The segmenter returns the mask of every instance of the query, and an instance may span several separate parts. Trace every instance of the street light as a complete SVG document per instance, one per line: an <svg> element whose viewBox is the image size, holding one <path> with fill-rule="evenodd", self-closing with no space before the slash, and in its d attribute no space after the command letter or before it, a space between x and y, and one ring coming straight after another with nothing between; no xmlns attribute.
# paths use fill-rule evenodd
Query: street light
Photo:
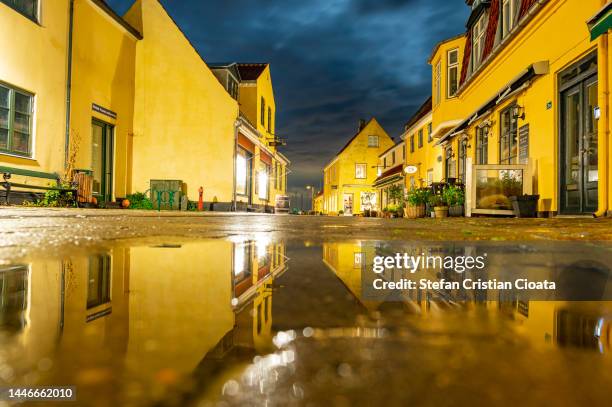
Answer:
<svg viewBox="0 0 612 407"><path fill-rule="evenodd" d="M311 211L315 212L314 211L314 196L315 190L314 186L309 185L305 187L307 188L306 189L311 191Z"/></svg>

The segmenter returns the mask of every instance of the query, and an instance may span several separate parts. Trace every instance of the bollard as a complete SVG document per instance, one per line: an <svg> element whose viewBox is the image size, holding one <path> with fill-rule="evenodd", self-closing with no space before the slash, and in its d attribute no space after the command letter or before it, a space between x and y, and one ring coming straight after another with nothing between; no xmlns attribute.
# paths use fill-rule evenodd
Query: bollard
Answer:
<svg viewBox="0 0 612 407"><path fill-rule="evenodd" d="M204 191L202 185L199 189L199 194L198 207L198 211L202 211L204 210L203 197L203 193Z"/></svg>

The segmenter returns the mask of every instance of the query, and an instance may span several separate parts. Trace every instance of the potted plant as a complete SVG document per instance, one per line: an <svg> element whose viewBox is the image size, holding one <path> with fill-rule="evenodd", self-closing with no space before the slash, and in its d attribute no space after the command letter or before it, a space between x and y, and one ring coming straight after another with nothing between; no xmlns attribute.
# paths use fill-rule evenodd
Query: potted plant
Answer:
<svg viewBox="0 0 612 407"><path fill-rule="evenodd" d="M404 215L408 218L414 219L417 218L421 218L426 216L426 204L428 200L430 194L428 189L414 189L414 188L410 190L406 196L406 206L404 209Z"/></svg>
<svg viewBox="0 0 612 407"><path fill-rule="evenodd" d="M510 198L515 216L519 218L532 218L537 217L537 208L540 195L530 195L526 194L524 195L520 195L510 196Z"/></svg>
<svg viewBox="0 0 612 407"><path fill-rule="evenodd" d="M443 197L449 207L449 216L454 217L460 217L464 215L464 209L465 197L463 189L456 186L450 185L445 188L443 192Z"/></svg>
<svg viewBox="0 0 612 407"><path fill-rule="evenodd" d="M434 207L435 217L438 218L446 218L448 215L448 206L446 202L443 197L444 196L438 195L432 195L429 200L430 206Z"/></svg>

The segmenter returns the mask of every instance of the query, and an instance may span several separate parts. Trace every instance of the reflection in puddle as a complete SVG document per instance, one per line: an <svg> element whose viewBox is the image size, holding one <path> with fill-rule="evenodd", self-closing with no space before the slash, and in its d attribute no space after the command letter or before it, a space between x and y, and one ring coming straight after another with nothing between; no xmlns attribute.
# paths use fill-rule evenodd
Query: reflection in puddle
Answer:
<svg viewBox="0 0 612 407"><path fill-rule="evenodd" d="M578 348L594 349L574 357L593 364L593 354L601 362L611 350L611 302L527 301L482 291L467 299L465 293L439 290L420 290L400 298L372 298L363 295L365 286L371 285L370 275L361 273L375 255L400 249L358 241L315 244L273 242L264 235L251 239L243 237L151 246L117 247L107 253L96 253L55 260L40 260L0 267L0 385L75 385L82 401L99 399L120 404L163 401L180 405L193 401L223 399L229 403L275 401L279 403L325 400L325 393L343 392L338 380L377 381L369 375L415 375L413 370L396 367L390 360L400 354L410 362L437 355L446 346L461 345L465 351L493 346L500 351L549 360L563 359L563 352ZM544 247L523 249L520 266L554 271L565 264L584 264ZM401 250L473 253L483 249L476 246L410 247ZM499 248L489 266L492 270L517 257L513 248ZM609 248L590 248L578 251L594 259L592 251L600 251L599 260L609 257ZM435 277L457 278L442 269L431 271ZM386 359L389 371L376 371ZM429 361L431 370L444 359ZM543 364L555 370L554 362Z"/></svg>

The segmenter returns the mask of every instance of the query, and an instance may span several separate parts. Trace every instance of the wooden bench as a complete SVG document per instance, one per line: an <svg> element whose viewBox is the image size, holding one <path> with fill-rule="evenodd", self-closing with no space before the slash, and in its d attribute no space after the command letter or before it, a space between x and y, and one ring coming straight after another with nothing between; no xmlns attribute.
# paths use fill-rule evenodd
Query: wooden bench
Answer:
<svg viewBox="0 0 612 407"><path fill-rule="evenodd" d="M58 174L35 171L9 167L0 166L0 171L3 175L3 180L0 184L5 190L5 204L9 205L9 199L11 191L15 188L33 190L31 189L46 191L58 191L62 193L72 192L76 204L77 188L74 186L67 188L61 187L60 182L60 178ZM41 179L45 179L55 181L57 187L49 186L42 186L12 182L10 180L14 174L16 175Z"/></svg>

